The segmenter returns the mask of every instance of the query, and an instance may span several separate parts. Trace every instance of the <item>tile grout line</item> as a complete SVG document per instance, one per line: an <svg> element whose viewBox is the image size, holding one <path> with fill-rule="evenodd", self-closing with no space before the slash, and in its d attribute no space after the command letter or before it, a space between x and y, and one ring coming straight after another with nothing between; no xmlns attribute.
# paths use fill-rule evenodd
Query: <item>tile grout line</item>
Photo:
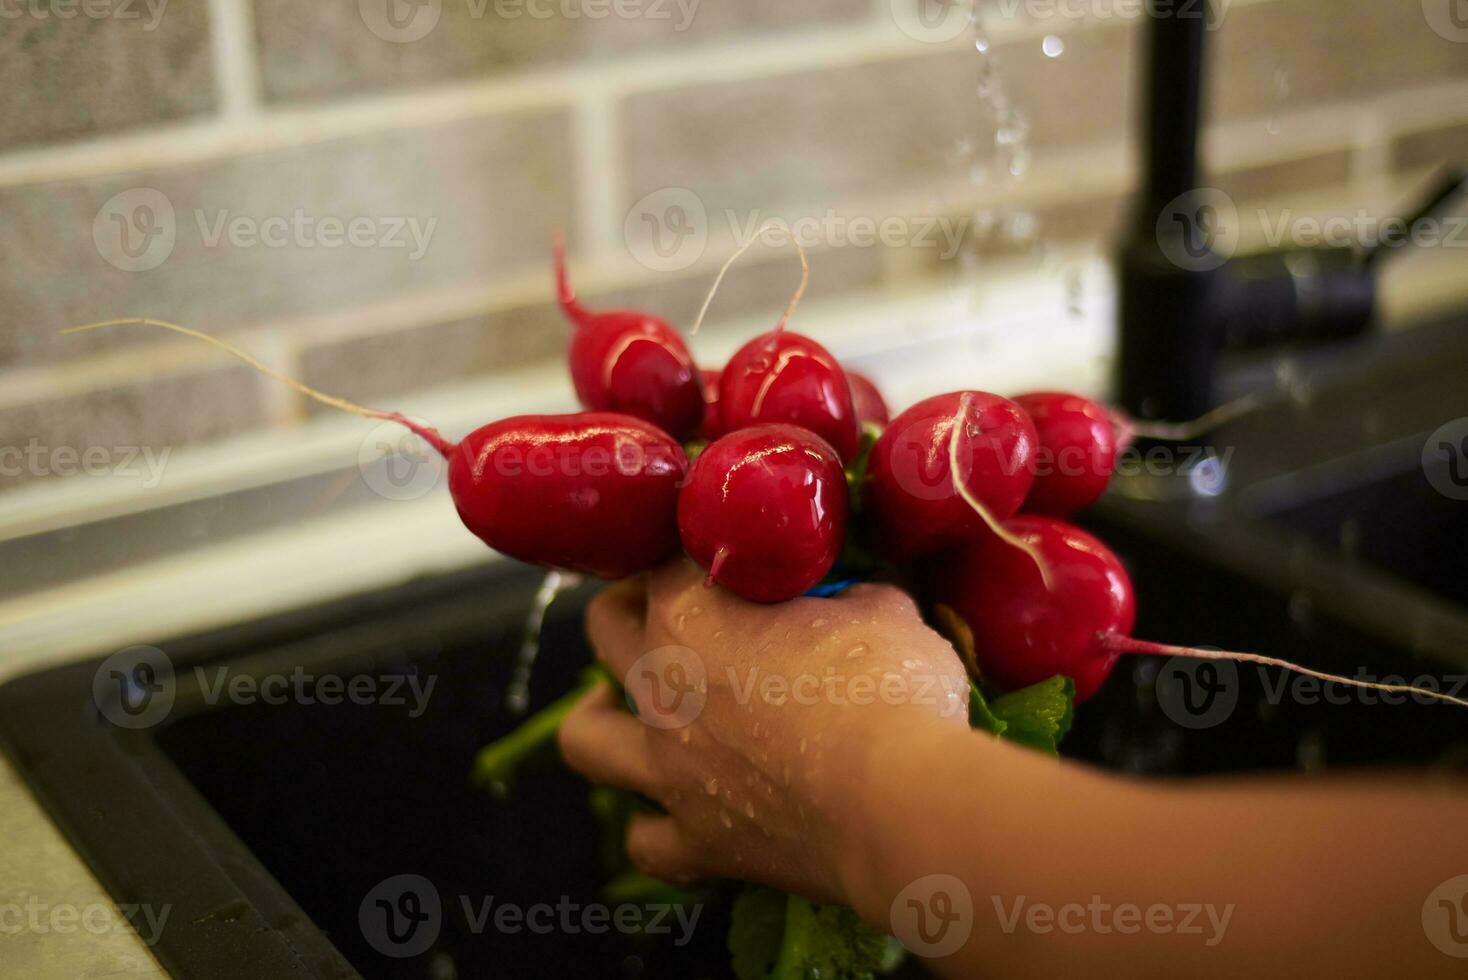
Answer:
<svg viewBox="0 0 1468 980"><path fill-rule="evenodd" d="M211 45L217 75L216 87L220 97L221 116L225 120L236 122L260 115L260 80L257 68L252 13L246 0L209 0L209 18L211 25Z"/></svg>

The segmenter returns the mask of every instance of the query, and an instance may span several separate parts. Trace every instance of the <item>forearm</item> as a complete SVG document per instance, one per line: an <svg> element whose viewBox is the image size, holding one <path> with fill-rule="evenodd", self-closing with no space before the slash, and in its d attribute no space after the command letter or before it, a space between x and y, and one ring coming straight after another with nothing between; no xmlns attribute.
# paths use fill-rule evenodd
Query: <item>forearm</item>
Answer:
<svg viewBox="0 0 1468 980"><path fill-rule="evenodd" d="M1189 976L1233 976L1266 963L1276 975L1446 975L1463 967L1429 943L1422 924L1423 903L1440 882L1468 871L1468 853L1461 843L1468 801L1460 786L1215 781L1182 785L1147 784L1048 759L977 733L944 731L936 727L884 737L864 760L860 797L842 829L844 895L872 924L892 929L892 902L902 895L906 908L931 896L931 887L908 887L928 875L950 874L965 884L972 910L969 938L957 952L931 964L944 975L1055 976L1084 964L1089 973L1112 967L1133 976L1175 976L1183 963Z"/></svg>

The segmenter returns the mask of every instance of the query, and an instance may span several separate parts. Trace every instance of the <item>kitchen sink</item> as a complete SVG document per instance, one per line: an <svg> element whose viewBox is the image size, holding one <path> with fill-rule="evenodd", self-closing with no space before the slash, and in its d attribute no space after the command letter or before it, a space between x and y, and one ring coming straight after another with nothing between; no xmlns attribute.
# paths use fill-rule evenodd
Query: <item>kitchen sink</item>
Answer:
<svg viewBox="0 0 1468 980"><path fill-rule="evenodd" d="M717 977L727 975L726 903L708 902L689 937L559 929L553 935L477 927L472 911L489 898L519 906L596 903L603 878L598 827L587 804L588 784L552 763L528 773L502 798L469 783L474 752L518 723L503 705L539 572L511 563L497 563L202 636L159 642L167 663L148 651L127 654L172 670L174 695L165 715L129 728L140 705L130 683L157 684L158 674L114 673L117 660L78 663L20 679L0 688L0 739L49 812L118 902L173 907L155 953L175 975L202 977ZM1272 654L1332 672L1459 683L1468 673L1468 576L1461 574L1468 504L1434 492L1420 461L1426 435L1466 410L1458 380L1468 359L1429 349L1428 356L1398 358L1394 348L1370 352L1371 375L1340 371L1219 431L1211 450L1230 461L1201 486L1194 470L1123 478L1085 522L1118 549L1135 577L1141 638ZM1468 722L1451 706L1318 688L1274 671L1201 661L1129 658L1097 697L1079 710L1067 753L1112 769L1187 778L1211 773L1387 767L1468 770ZM557 599L547 618L530 706L542 706L567 690L589 658L579 624L590 585ZM305 694L276 702L214 695L222 682L295 676L306 676ZM385 930L393 913L435 921L434 935L410 948ZM318 693L348 690L357 677L373 691L403 694L330 704Z"/></svg>

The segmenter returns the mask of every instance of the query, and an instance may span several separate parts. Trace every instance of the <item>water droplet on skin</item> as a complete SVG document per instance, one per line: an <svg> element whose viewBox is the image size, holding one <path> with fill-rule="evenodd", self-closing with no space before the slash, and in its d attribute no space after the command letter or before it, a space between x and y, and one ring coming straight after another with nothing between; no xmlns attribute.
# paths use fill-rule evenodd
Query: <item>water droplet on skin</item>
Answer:
<svg viewBox="0 0 1468 980"><path fill-rule="evenodd" d="M717 778L711 777L704 784L705 793L710 796L717 796L719 786Z"/></svg>
<svg viewBox="0 0 1468 980"><path fill-rule="evenodd" d="M752 802L746 802L744 809L745 816L749 819L754 819L755 815L755 810Z"/></svg>
<svg viewBox="0 0 1468 980"><path fill-rule="evenodd" d="M714 631L713 638L715 641L720 640L724 638L725 632L721 629L719 629Z"/></svg>
<svg viewBox="0 0 1468 980"><path fill-rule="evenodd" d="M858 644L846 652L846 659L852 661L860 660L868 650L867 644Z"/></svg>
<svg viewBox="0 0 1468 980"><path fill-rule="evenodd" d="M756 722L752 731L752 737L757 739L761 737L762 733L762 727L760 723Z"/></svg>
<svg viewBox="0 0 1468 980"><path fill-rule="evenodd" d="M691 731L686 727L678 730L678 738L681 743L685 745L689 744L692 738Z"/></svg>
<svg viewBox="0 0 1468 980"><path fill-rule="evenodd" d="M676 618L675 623L675 629L680 632L683 631L686 625L687 616L683 613L679 613Z"/></svg>
<svg viewBox="0 0 1468 980"><path fill-rule="evenodd" d="M703 611L700 605L695 604L689 608L688 613L689 616L694 617L699 616Z"/></svg>
<svg viewBox="0 0 1468 980"><path fill-rule="evenodd" d="M799 744L799 751L802 755L806 752L808 745L808 739L803 736Z"/></svg>
<svg viewBox="0 0 1468 980"><path fill-rule="evenodd" d="M922 666L922 662L919 660L910 658L902 661L902 667L908 670L913 670Z"/></svg>
<svg viewBox="0 0 1468 980"><path fill-rule="evenodd" d="M720 812L720 820L722 824L726 829L730 829L733 825L731 817L727 810L721 809ZM736 862L742 859L736 854Z"/></svg>
<svg viewBox="0 0 1468 980"><path fill-rule="evenodd" d="M811 622L811 627L814 629L820 629L827 625L827 620L823 617L819 617Z"/></svg>

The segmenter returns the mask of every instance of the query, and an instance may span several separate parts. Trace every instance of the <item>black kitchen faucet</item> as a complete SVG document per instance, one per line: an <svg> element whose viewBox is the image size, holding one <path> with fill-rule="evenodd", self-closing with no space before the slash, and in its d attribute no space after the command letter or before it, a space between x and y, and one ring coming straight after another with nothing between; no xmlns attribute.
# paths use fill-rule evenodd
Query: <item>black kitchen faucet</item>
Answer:
<svg viewBox="0 0 1468 980"><path fill-rule="evenodd" d="M1122 407L1141 418L1185 420L1200 417L1213 407L1216 360L1222 351L1341 341L1366 333L1376 321L1378 259L1396 243L1285 249L1233 258L1227 211L1233 204L1222 192L1200 185L1199 138L1205 111L1204 88L1207 32L1216 23L1214 0L1193 4L1148 0L1147 78L1143 88L1143 178L1132 219L1119 250L1119 335L1116 395ZM1395 228L1413 228L1468 185L1468 168L1444 173L1411 216L1392 223Z"/></svg>

